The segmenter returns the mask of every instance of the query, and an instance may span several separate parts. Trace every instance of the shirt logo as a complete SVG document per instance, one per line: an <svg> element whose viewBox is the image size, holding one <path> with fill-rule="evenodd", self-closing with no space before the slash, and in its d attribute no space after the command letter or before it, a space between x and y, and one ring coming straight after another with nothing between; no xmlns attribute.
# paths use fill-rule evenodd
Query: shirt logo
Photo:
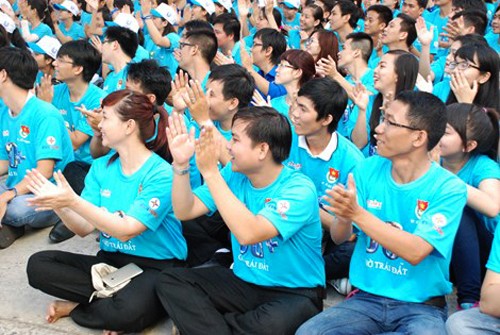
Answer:
<svg viewBox="0 0 500 335"><path fill-rule="evenodd" d="M30 134L30 130L28 126L22 125L21 126L19 134L22 138L26 138Z"/></svg>
<svg viewBox="0 0 500 335"><path fill-rule="evenodd" d="M425 201L417 199L417 205L415 209L415 213L418 219L420 219L424 211L427 210L429 204L428 201Z"/></svg>
<svg viewBox="0 0 500 335"><path fill-rule="evenodd" d="M290 208L290 204L288 201L284 200L279 200L277 203L277 210L281 217L285 219L287 218L285 214Z"/></svg>
<svg viewBox="0 0 500 335"><path fill-rule="evenodd" d="M442 229L447 223L447 219L446 218L443 214L439 213L435 213L431 218L431 222L432 220L434 230L435 230L441 235L445 234L444 233Z"/></svg>
<svg viewBox="0 0 500 335"><path fill-rule="evenodd" d="M10 132L9 134L9 130L4 130L2 133L3 136L9 136Z"/></svg>
<svg viewBox="0 0 500 335"><path fill-rule="evenodd" d="M157 198L152 198L149 202L149 207L150 209L155 210L160 207L160 200Z"/></svg>
<svg viewBox="0 0 500 335"><path fill-rule="evenodd" d="M56 144L56 140L54 136L48 136L46 139L46 143L51 146L55 145Z"/></svg>
<svg viewBox="0 0 500 335"><path fill-rule="evenodd" d="M109 198L111 195L111 191L108 189L103 189L102 191L101 189L101 193L100 191L102 197L104 197Z"/></svg>
<svg viewBox="0 0 500 335"><path fill-rule="evenodd" d="M367 200L367 207L373 209L381 209L382 207L382 202L380 202L376 200Z"/></svg>
<svg viewBox="0 0 500 335"><path fill-rule="evenodd" d="M328 182L333 183L334 183L339 179L340 171L333 168L330 167L328 172L327 173L326 177Z"/></svg>

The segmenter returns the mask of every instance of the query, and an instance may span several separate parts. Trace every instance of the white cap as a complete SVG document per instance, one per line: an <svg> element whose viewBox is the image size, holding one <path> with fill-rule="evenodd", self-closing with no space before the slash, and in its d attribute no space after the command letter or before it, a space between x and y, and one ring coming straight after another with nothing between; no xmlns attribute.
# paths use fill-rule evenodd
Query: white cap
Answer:
<svg viewBox="0 0 500 335"><path fill-rule="evenodd" d="M77 16L80 14L80 10L79 10L77 5L73 2L69 0L66 0L60 4L54 4L54 8L57 10L66 10L70 12L75 16Z"/></svg>
<svg viewBox="0 0 500 335"><path fill-rule="evenodd" d="M119 13L113 21L115 24L121 27L127 28L131 30L136 33L139 31L139 25L137 21L133 15L131 14L123 13Z"/></svg>
<svg viewBox="0 0 500 335"><path fill-rule="evenodd" d="M13 33L13 32L16 28L16 26L14 22L11 17L6 14L2 12L0 12L0 23L5 29L8 33Z"/></svg>
<svg viewBox="0 0 500 335"><path fill-rule="evenodd" d="M13 9L12 6L9 1L5 0L0 0L0 6L4 5L8 7L13 13L14 11Z"/></svg>
<svg viewBox="0 0 500 335"><path fill-rule="evenodd" d="M151 11L151 14L157 17L160 17L166 20L172 25L176 25L178 20L178 16L176 10L172 7L168 5L165 3L161 3L161 4Z"/></svg>
<svg viewBox="0 0 500 335"><path fill-rule="evenodd" d="M60 41L56 38L48 36L44 36L36 43L29 43L29 47L33 52L43 54L41 53L46 54L51 57L51 58L56 59L59 50L61 46L61 45Z"/></svg>
<svg viewBox="0 0 500 335"><path fill-rule="evenodd" d="M232 1L230 0L214 0L215 3L219 3L221 5L229 12L231 12L232 8Z"/></svg>
<svg viewBox="0 0 500 335"><path fill-rule="evenodd" d="M292 8L299 9L300 5L300 0L285 0L283 4L289 8Z"/></svg>
<svg viewBox="0 0 500 335"><path fill-rule="evenodd" d="M193 5L197 5L202 7L203 8L211 15L215 12L215 6L212 0L189 0L187 1Z"/></svg>

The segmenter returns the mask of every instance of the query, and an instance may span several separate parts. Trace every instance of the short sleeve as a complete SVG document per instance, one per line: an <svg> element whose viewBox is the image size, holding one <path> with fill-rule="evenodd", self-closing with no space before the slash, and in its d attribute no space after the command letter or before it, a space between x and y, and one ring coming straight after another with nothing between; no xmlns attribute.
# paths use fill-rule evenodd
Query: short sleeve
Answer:
<svg viewBox="0 0 500 335"><path fill-rule="evenodd" d="M153 174L149 174L149 177L146 182L142 184L142 190L134 200L130 207L126 212L126 215L133 217L144 225L150 230L155 231L163 221L163 219L168 212L172 210L171 200L172 184L172 172L170 167L170 171L157 171Z"/></svg>
<svg viewBox="0 0 500 335"><path fill-rule="evenodd" d="M429 207L423 214L421 218L418 222L414 234L421 237L433 246L436 251L440 253L443 257L447 257L451 251L456 233L461 219L463 209L466 204L467 193L465 183L457 178L454 178L443 184L441 188L442 192L438 193L436 197L429 202Z"/></svg>
<svg viewBox="0 0 500 335"><path fill-rule="evenodd" d="M101 171L104 173L99 173L99 166L95 162L100 163L100 161L95 161L92 165L86 177L85 176L84 188L80 196L85 200L93 204L98 207L101 207L101 186L98 177L100 175L105 175L105 171ZM109 157L105 158L100 159L109 159Z"/></svg>
<svg viewBox="0 0 500 335"><path fill-rule="evenodd" d="M292 185L285 185L277 195L273 196L269 203L260 210L258 214L268 219L278 231L284 240L288 240L296 233L303 228L306 223L311 222L312 209L317 208L317 196L315 188L311 181L307 180L301 180L297 182L298 177L296 175ZM307 177L300 175L305 179Z"/></svg>
<svg viewBox="0 0 500 335"><path fill-rule="evenodd" d="M47 159L61 160L63 156L63 136L62 131L66 131L61 119L51 115L46 115L40 118L37 131L36 140L39 144L36 148L36 161Z"/></svg>

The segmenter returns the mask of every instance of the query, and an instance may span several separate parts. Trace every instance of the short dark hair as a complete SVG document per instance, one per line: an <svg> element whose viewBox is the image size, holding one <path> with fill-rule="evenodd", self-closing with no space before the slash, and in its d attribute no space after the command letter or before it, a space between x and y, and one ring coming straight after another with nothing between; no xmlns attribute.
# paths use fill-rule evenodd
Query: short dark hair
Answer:
<svg viewBox="0 0 500 335"><path fill-rule="evenodd" d="M446 111L446 106L441 100L431 93L408 90L399 93L394 99L397 100L408 106L407 118L410 126L417 129L425 131L428 137L427 150L430 151L438 144L445 131L447 122Z"/></svg>
<svg viewBox="0 0 500 335"><path fill-rule="evenodd" d="M338 6L340 10L342 16L346 15L350 15L349 22L348 20L349 25L354 29L357 25L358 20L362 17L363 14L360 8L355 5L353 1L347 0L338 0L335 4L335 6Z"/></svg>
<svg viewBox="0 0 500 335"><path fill-rule="evenodd" d="M217 81L222 83L222 93L225 100L233 98L237 98L239 102L238 108L242 108L249 105L255 88L255 80L246 69L239 65L235 64L228 64L215 67L211 72L208 79L212 81Z"/></svg>
<svg viewBox="0 0 500 335"><path fill-rule="evenodd" d="M126 5L128 5L130 7L131 13L134 13L134 4L132 0L114 0L114 7L120 9L121 9Z"/></svg>
<svg viewBox="0 0 500 335"><path fill-rule="evenodd" d="M213 26L215 26L215 24L222 24L222 27L225 34L229 36L229 35L233 35L233 40L236 42L240 40L240 35L241 25L239 21L233 14L227 13L223 13L219 15L213 20Z"/></svg>
<svg viewBox="0 0 500 335"><path fill-rule="evenodd" d="M402 13L401 13L396 16L401 19L400 26L400 30L407 33L406 43L409 48L412 44L413 44L417 37L417 33L415 23L416 25L416 20L413 19L413 18L406 14Z"/></svg>
<svg viewBox="0 0 500 335"><path fill-rule="evenodd" d="M455 14L452 18L452 20L456 20L460 17L463 17L465 27L474 27L476 34L484 35L488 23L488 19L486 14L479 10L473 9L467 9L469 10L464 10Z"/></svg>
<svg viewBox="0 0 500 335"><path fill-rule="evenodd" d="M498 115L494 109L487 109L473 104L463 103L455 103L447 106L447 114L448 124L452 126L459 135L464 147L470 139L477 142L476 148L471 151L470 154L484 154L495 160L497 159L497 154L499 139L499 130Z"/></svg>
<svg viewBox="0 0 500 335"><path fill-rule="evenodd" d="M20 49L12 47L5 47L0 49L0 70L5 70L8 76L14 85L26 90L33 89L38 71L37 61L32 56L31 52L26 49Z"/></svg>
<svg viewBox="0 0 500 335"><path fill-rule="evenodd" d="M262 42L262 48L265 49L272 46L273 50L271 56L271 61L274 65L278 63L281 55L285 52L287 47L287 43L285 38L283 34L274 29L270 28L264 28L257 31L254 36L254 41L256 38L260 38Z"/></svg>
<svg viewBox="0 0 500 335"><path fill-rule="evenodd" d="M155 60L144 60L137 63L130 63L127 76L128 80L139 82L144 94L153 94L156 98L156 105L163 105L171 90L171 86L172 76L166 68L160 67Z"/></svg>
<svg viewBox="0 0 500 335"><path fill-rule="evenodd" d="M202 20L190 20L185 23L184 27L184 31L186 34L190 32L200 31L204 31L213 32L213 28L211 24L209 22Z"/></svg>
<svg viewBox="0 0 500 335"><path fill-rule="evenodd" d="M186 40L189 40L191 43L196 45L200 50L203 60L204 58L209 65L215 57L217 52L218 46L217 40L214 32L206 30L198 30L194 31L189 31L185 36Z"/></svg>
<svg viewBox="0 0 500 335"><path fill-rule="evenodd" d="M389 24L389 23L393 18L393 14L390 8L384 5L378 4L376 4L371 6L365 11L367 12L372 11L376 12L379 16L379 20L387 25Z"/></svg>
<svg viewBox="0 0 500 335"><path fill-rule="evenodd" d="M372 53L373 49L373 41L371 37L367 34L363 32L357 32L346 35L346 40L351 39L351 45L353 49L359 49L361 52L363 60L364 60L368 63Z"/></svg>
<svg viewBox="0 0 500 335"><path fill-rule="evenodd" d="M323 119L330 115L332 116L332 121L328 126L328 132L333 133L337 128L338 123L342 116L347 106L348 96L346 92L337 81L332 80L331 78L326 77L322 78L313 79L305 83L300 89L297 96L303 96L311 100L317 113L316 121Z"/></svg>
<svg viewBox="0 0 500 335"><path fill-rule="evenodd" d="M419 7L420 8L426 9L428 4L428 0L417 0L417 4Z"/></svg>
<svg viewBox="0 0 500 335"><path fill-rule="evenodd" d="M461 10L466 10L473 9L481 12L486 15L487 13L487 9L485 1L481 0L452 0L452 6Z"/></svg>
<svg viewBox="0 0 500 335"><path fill-rule="evenodd" d="M252 141L254 145L261 143L268 143L273 160L276 164L280 164L289 157L292 140L292 136L291 127L286 117L281 114L271 107L260 107L252 106L239 109L234 116L232 121L233 127L235 122L239 120L243 122L247 123L245 130L246 133Z"/></svg>
<svg viewBox="0 0 500 335"><path fill-rule="evenodd" d="M107 28L105 34L105 38L110 41L117 41L120 47L125 54L130 58L134 58L139 44L138 39L138 35L130 29L118 26L112 26Z"/></svg>
<svg viewBox="0 0 500 335"><path fill-rule="evenodd" d="M84 40L73 40L67 42L62 45L58 52L57 57L67 56L72 60L74 66L82 66L83 68L82 77L85 82L90 82L94 75L99 69L101 65L101 55L97 51L91 44Z"/></svg>

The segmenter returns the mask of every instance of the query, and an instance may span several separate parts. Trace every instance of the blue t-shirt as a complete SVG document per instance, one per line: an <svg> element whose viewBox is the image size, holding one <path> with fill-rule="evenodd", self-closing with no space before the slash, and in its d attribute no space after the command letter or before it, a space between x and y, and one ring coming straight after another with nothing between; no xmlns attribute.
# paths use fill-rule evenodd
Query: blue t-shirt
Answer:
<svg viewBox="0 0 500 335"><path fill-rule="evenodd" d="M500 225L498 225L495 231L494 238L489 258L487 263L486 266L488 269L497 273L500 273Z"/></svg>
<svg viewBox="0 0 500 335"><path fill-rule="evenodd" d="M445 104L451 91L450 85L451 79L451 77L447 76L445 76L442 81L437 84L433 87L433 91L432 93L442 101L443 101Z"/></svg>
<svg viewBox="0 0 500 335"><path fill-rule="evenodd" d="M347 186L347 176L360 161L364 159L363 155L353 143L334 132L328 145L323 152L315 156L309 150L306 140L304 136L294 136L289 158L283 164L287 166L303 173L312 180L316 188L318 195L318 202L319 206L327 204L323 197L326 193L326 190L332 189L338 182Z"/></svg>
<svg viewBox="0 0 500 335"><path fill-rule="evenodd" d="M269 83L269 87L267 95L271 97L271 99L277 97L288 94L287 93L285 87L281 85L274 83L276 74L277 66L275 66L266 74L261 70L258 71L259 75L260 75L266 79ZM264 96L262 92L260 93Z"/></svg>
<svg viewBox="0 0 500 335"><path fill-rule="evenodd" d="M109 212L133 217L147 227L145 231L125 242L101 232L100 243L101 249L110 252L117 252L155 259L174 259L185 260L187 256L187 247L183 235L180 221L174 216L171 200L173 174L171 166L159 156L153 153L149 159L132 175L125 175L122 170L120 158L108 165L109 155L95 160L85 180L85 187L82 193L82 198Z"/></svg>
<svg viewBox="0 0 500 335"><path fill-rule="evenodd" d="M283 115L290 121L289 113L289 109L290 107L286 101L287 94L279 97L271 99L271 106L277 111L281 114Z"/></svg>
<svg viewBox="0 0 500 335"><path fill-rule="evenodd" d="M496 52L500 54L500 51L499 34L495 34L494 32L491 32L484 36L489 46L495 50Z"/></svg>
<svg viewBox="0 0 500 335"><path fill-rule="evenodd" d="M84 39L86 36L83 27L79 24L75 22L74 22L68 30L66 29L64 23L60 23L58 26L61 31L63 35L70 37L74 40Z"/></svg>
<svg viewBox="0 0 500 335"><path fill-rule="evenodd" d="M173 55L174 50L179 47L179 43L180 37L177 33L173 32L166 35L169 40L171 44L169 48L161 47L155 44L148 33L145 37L145 48L149 53L149 57L156 60L161 67L166 67L171 75L175 75L178 65L177 61Z"/></svg>
<svg viewBox="0 0 500 335"><path fill-rule="evenodd" d="M378 94L378 92L374 87L374 79L373 74L374 70L368 67L366 71L361 77L359 81L369 92L371 94ZM349 73L348 75L344 76L346 80L353 85L356 85L357 83L352 77Z"/></svg>
<svg viewBox="0 0 500 335"><path fill-rule="evenodd" d="M12 187L18 184L25 176L26 170L36 168L38 160L55 160L54 171L63 170L66 165L74 159L71 141L62 117L54 106L33 96L26 103L20 113L13 118L5 104L0 110L0 125L2 133L0 145L4 149L0 151L0 160L8 160L9 164L8 170L7 187Z"/></svg>
<svg viewBox="0 0 500 335"><path fill-rule="evenodd" d="M38 40L45 36L53 37L54 35L51 29L48 25L44 23L40 23L36 28L31 28L31 24L30 27L30 33L38 36L38 39L32 42L38 42Z"/></svg>
<svg viewBox="0 0 500 335"><path fill-rule="evenodd" d="M448 21L448 17L440 17L440 10L435 10L431 12L426 12L423 16L427 24L434 25L435 33L437 30L438 38L438 43L440 39L441 40L446 41L449 39L440 35L440 34L446 32L442 29L447 25ZM446 55L449 49L445 48L442 48L438 46L437 54L436 55L438 58Z"/></svg>
<svg viewBox="0 0 500 335"><path fill-rule="evenodd" d="M90 142L94 132L81 112L75 109L75 107L80 107L83 105L89 110L99 108L101 100L106 96L105 92L93 84L89 84L87 90L82 98L78 101L74 102L70 100L70 92L68 86L64 83L54 86L54 95L52 103L60 112L63 117L66 128L71 132L73 132L77 130L89 136L89 139L78 148L75 152L75 160L84 162L91 164L93 159L90 153Z"/></svg>
<svg viewBox="0 0 500 335"><path fill-rule="evenodd" d="M300 30L298 29L294 30L289 31L288 38L288 47L291 49L300 49L300 43L301 41Z"/></svg>
<svg viewBox="0 0 500 335"><path fill-rule="evenodd" d="M80 20L80 25L82 26L86 25L90 25L91 24L92 14L82 10Z"/></svg>
<svg viewBox="0 0 500 335"><path fill-rule="evenodd" d="M352 133L356 125L359 113L359 107L350 101L341 119L338 124L337 131L343 136L352 141ZM369 157L374 153L370 149L370 125L369 123L372 111L372 107L376 98L376 95L371 95L365 112L366 116L365 120L365 124L367 135L367 144L361 150L365 157Z"/></svg>
<svg viewBox="0 0 500 335"><path fill-rule="evenodd" d="M476 188L478 188L481 182L487 179L500 179L500 168L497 162L484 155L472 155L466 163L460 170L457 175L461 179L466 183ZM493 234L500 220L500 214L492 218L486 216L476 211L476 214L485 225L488 230Z"/></svg>
<svg viewBox="0 0 500 335"><path fill-rule="evenodd" d="M278 235L268 240L252 245L241 245L232 234L232 246L234 258L234 274L243 280L258 285L276 287L313 287L324 286L325 280L324 265L321 253L321 240L322 232L318 210L310 210L317 207L317 196L315 188L310 179L304 175L285 167L275 181L263 188L254 188L247 177L240 173L232 172L230 162L221 172L224 179L234 194L253 214L262 216L271 222L278 231ZM193 192L212 212L217 209L214 200L205 184Z"/></svg>
<svg viewBox="0 0 500 335"><path fill-rule="evenodd" d="M113 70L113 71L109 72L103 84L103 89L107 95L108 94L122 89L125 89L126 85L126 81L128 73L128 69L129 67L127 64L121 71L117 72Z"/></svg>
<svg viewBox="0 0 500 335"><path fill-rule="evenodd" d="M417 265L412 265L392 252L384 248L360 230L352 258L349 278L353 285L362 290L373 294L402 301L421 303L433 297L445 295L452 291L452 285L449 281L449 268L454 239L460 222L462 210L466 203L467 190L464 183L458 178L435 163L432 163L428 171L418 179L406 184L397 184L391 175L392 161L379 156L374 156L358 164L354 172L359 205L385 223L420 237L430 244L435 249Z"/></svg>

